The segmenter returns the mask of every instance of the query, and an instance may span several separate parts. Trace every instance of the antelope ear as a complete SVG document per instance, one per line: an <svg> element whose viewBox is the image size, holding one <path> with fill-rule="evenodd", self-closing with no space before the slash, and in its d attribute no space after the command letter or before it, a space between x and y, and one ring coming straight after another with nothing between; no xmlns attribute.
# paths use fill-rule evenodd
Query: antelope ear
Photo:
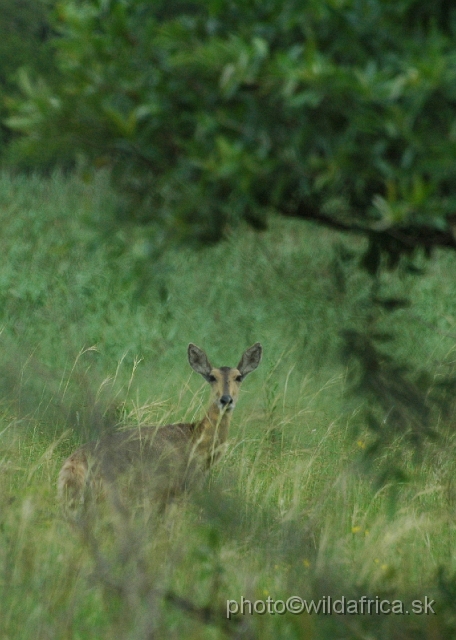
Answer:
<svg viewBox="0 0 456 640"><path fill-rule="evenodd" d="M189 363L193 370L203 376L207 381L211 373L212 367L209 361L205 352L201 349L192 343L188 344L188 357Z"/></svg>
<svg viewBox="0 0 456 640"><path fill-rule="evenodd" d="M256 343L245 351L237 367L243 377L257 368L261 360L262 354L262 346L260 343Z"/></svg>

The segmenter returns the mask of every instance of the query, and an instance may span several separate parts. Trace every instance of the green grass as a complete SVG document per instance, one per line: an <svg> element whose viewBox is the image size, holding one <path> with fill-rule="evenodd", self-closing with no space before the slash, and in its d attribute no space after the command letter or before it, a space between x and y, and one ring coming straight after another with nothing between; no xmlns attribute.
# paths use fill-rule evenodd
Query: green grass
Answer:
<svg viewBox="0 0 456 640"><path fill-rule="evenodd" d="M362 400L345 403L346 365L338 359L340 329L360 326L365 316L369 279L350 265L336 266L334 248L342 241L355 253L363 244L296 221L274 220L269 231L259 235L246 228L234 229L227 242L197 252L177 247L147 260L152 250L140 229L100 233L116 204L102 174L91 185L57 174L49 178L0 176L0 316L2 349L0 423L0 637L6 640L188 638L427 638L452 637L456 531L452 420L447 418L441 441L427 444L419 463L407 462L411 481L398 489L395 506L391 511L388 487L377 491L369 474L361 474L358 462L369 437L364 429L356 434ZM55 480L63 459L78 445L112 423L159 424L191 419L200 414L207 397L205 387L186 363L186 346L191 340L205 349L214 364L235 366L244 348L257 341L263 342L265 357L259 369L246 380L235 414L228 454L213 471L204 490L173 506L160 522L141 519L99 524L92 534L72 529L62 518L55 497ZM403 273L384 276L386 288L398 295L411 294L415 305L379 320L379 325L399 331L396 355L437 372L452 370L456 315L455 258L447 253L436 256L421 279ZM438 616L247 616L239 628L240 615L225 623L226 599L240 600L241 596L251 599L328 596L402 598L408 602L426 595L437 599ZM210 607L215 617L210 624L201 619L204 607Z"/></svg>

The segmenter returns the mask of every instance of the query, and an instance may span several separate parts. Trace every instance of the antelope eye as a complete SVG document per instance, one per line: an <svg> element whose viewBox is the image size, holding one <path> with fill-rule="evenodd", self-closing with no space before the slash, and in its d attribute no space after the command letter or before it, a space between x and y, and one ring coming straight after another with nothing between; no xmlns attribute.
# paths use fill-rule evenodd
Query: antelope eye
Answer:
<svg viewBox="0 0 456 640"><path fill-rule="evenodd" d="M242 375L240 375L236 377L235 380L235 381L240 383L240 381L241 383L243 379Z"/></svg>
<svg viewBox="0 0 456 640"><path fill-rule="evenodd" d="M208 379L209 383L210 381L211 383L216 381L216 377L214 375L210 374L207 379Z"/></svg>

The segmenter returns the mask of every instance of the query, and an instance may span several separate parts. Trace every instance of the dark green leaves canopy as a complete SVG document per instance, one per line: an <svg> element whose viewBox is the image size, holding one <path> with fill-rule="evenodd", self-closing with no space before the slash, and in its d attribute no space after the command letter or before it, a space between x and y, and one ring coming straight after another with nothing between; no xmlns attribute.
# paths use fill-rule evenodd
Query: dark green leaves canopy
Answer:
<svg viewBox="0 0 456 640"><path fill-rule="evenodd" d="M123 215L130 221L159 225L180 239L216 242L241 220L261 230L272 213L312 219L334 227L364 233L394 261L399 254L437 245L455 246L450 219L456 211L456 14L451 3L410 0L276 0L168 2L147 2L143 0L66 0L57 5L55 20L58 75L40 82L21 76L25 98L12 104L8 126L24 133L21 152L49 162L75 154L94 167L109 165L114 184L124 201Z"/></svg>

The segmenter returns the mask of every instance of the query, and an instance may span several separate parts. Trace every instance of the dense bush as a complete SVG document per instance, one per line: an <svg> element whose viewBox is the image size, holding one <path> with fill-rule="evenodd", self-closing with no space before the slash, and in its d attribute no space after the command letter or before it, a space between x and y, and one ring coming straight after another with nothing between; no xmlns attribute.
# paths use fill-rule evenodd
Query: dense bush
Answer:
<svg viewBox="0 0 456 640"><path fill-rule="evenodd" d="M334 226L366 233L393 258L418 246L455 245L446 217L456 210L454 155L456 151L456 57L453 42L456 31L456 12L449 2L327 0L239 2L206 1L149 3L142 0L66 0L58 5L56 46L59 82L30 81L22 76L23 99L14 102L8 126L25 134L21 142L22 153L49 161L75 154L95 167L107 163L112 169L113 183L124 198L126 219L146 223L157 222L176 235L208 242L220 240L241 218L258 229L264 227L271 212L312 219Z"/></svg>
<svg viewBox="0 0 456 640"><path fill-rule="evenodd" d="M3 121L7 114L5 102L10 95L17 94L17 80L19 68L27 68L32 71L50 76L53 63L53 57L51 49L48 45L51 33L50 20L49 16L52 6L52 0L0 0L0 119ZM0 128L0 149L11 139L11 130L6 128L2 121Z"/></svg>

